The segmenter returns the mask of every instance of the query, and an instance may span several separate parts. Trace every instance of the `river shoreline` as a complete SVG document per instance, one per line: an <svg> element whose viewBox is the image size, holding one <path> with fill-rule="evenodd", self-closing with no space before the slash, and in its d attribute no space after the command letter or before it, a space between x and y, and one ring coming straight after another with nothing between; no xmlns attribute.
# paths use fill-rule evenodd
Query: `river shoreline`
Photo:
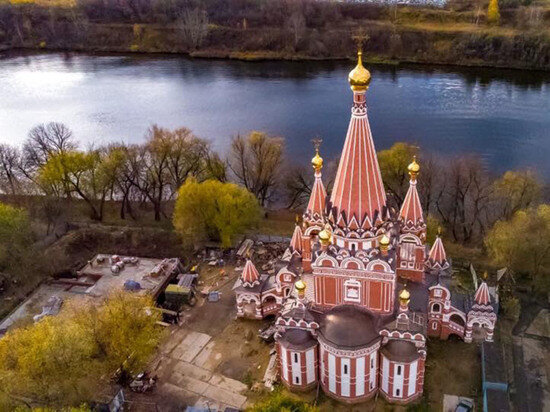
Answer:
<svg viewBox="0 0 550 412"><path fill-rule="evenodd" d="M332 57L318 57L299 54L294 55L267 51L243 52L233 52L225 50L206 49L193 52L157 50L146 51L142 50L136 51L118 48L82 48L38 47L10 47L0 45L0 59L14 57L22 54L69 53L97 56L119 55L123 56L180 57L198 59L228 61L257 62L302 62L306 63L315 62L347 62L354 61L354 58L342 56ZM406 59L402 60L388 59L371 54L364 53L363 60L366 64L372 64L399 67L438 67L451 69L475 69L525 71L550 76L550 70L518 66L500 65L492 65L484 62L474 63L450 63L443 61L422 61Z"/></svg>

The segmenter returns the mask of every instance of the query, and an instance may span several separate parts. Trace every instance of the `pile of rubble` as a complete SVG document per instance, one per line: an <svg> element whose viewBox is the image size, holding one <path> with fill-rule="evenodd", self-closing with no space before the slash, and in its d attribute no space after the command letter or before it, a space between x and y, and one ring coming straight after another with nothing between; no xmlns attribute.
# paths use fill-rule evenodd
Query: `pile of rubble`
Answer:
<svg viewBox="0 0 550 412"><path fill-rule="evenodd" d="M247 257L253 260L256 266L262 271L270 274L274 273L277 260L283 255L288 246L288 242L275 242L265 243L261 241L254 241L250 239L245 239L235 253L242 263Z"/></svg>

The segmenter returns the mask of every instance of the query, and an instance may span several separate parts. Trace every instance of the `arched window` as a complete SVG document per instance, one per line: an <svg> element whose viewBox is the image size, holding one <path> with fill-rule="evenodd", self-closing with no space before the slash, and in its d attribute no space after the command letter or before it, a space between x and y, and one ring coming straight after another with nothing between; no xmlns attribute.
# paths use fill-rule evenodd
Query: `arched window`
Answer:
<svg viewBox="0 0 550 412"><path fill-rule="evenodd" d="M436 303L432 305L432 312L438 313L441 312L441 307L439 303Z"/></svg>

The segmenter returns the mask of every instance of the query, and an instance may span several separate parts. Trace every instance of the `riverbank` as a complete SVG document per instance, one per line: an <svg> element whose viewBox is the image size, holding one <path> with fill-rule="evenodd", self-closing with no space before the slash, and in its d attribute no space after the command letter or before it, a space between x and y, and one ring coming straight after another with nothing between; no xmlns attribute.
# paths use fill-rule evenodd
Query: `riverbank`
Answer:
<svg viewBox="0 0 550 412"><path fill-rule="evenodd" d="M328 60L353 58L357 47L355 38L360 31L370 38L363 46L367 59L373 62L434 64L544 70L550 72L550 3L546 0L537 0L527 7L508 1L498 24L486 24L485 6L456 0L450 0L444 8L308 1L228 1L209 0L172 7L153 2L134 7L108 0L101 2L90 0L64 6L44 6L37 2L12 3L0 1L0 50L17 48L90 52L160 53L183 54L196 57L247 60Z"/></svg>
<svg viewBox="0 0 550 412"><path fill-rule="evenodd" d="M93 52L156 53L180 54L203 58L232 59L247 61L274 60L308 61L351 59L354 55L354 46L347 41L345 47L335 48L330 47L330 39L349 37L349 30L333 29L322 32L306 30L304 37L320 37L314 41L317 47L298 50L289 49L282 43L278 46L272 45L272 39L285 37L285 29L270 28L268 36L263 28L243 29L216 26L210 28L206 40L200 48L191 51L181 43L177 26L148 24L111 24L93 23L86 26L85 35L65 36L61 38L45 38L37 35L19 45L0 44L0 51L15 48L38 50ZM422 27L367 21L368 33L370 40L365 47L366 60L372 63L387 63L391 64L412 63L541 70L550 71L550 34L526 33L505 28L488 28L465 24L454 26L426 24ZM67 27L62 31L71 31Z"/></svg>

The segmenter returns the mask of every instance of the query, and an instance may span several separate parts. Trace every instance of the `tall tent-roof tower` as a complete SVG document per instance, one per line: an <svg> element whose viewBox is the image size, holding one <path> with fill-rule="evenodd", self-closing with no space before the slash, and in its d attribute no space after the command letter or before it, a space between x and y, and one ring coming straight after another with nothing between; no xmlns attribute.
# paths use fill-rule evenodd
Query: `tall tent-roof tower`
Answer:
<svg viewBox="0 0 550 412"><path fill-rule="evenodd" d="M434 271L445 270L451 266L447 260L446 252L440 235L438 235L435 240L430 250L426 263L426 267Z"/></svg>
<svg viewBox="0 0 550 412"><path fill-rule="evenodd" d="M416 155L412 162L408 167L408 171L410 176L410 184L399 214L399 218L402 225L401 230L406 233L413 233L420 237L423 241L425 237L426 226L423 215L422 207L417 188L417 178L420 171L420 167L416 160Z"/></svg>
<svg viewBox="0 0 550 412"><path fill-rule="evenodd" d="M333 226L342 230L344 235L352 231L366 232L374 229L387 218L388 214L386 203L386 196L367 114L366 93L370 83L370 73L362 64L362 54L359 50L357 66L349 73L349 81L353 94L353 102L351 117L330 200L330 218Z"/></svg>
<svg viewBox="0 0 550 412"><path fill-rule="evenodd" d="M316 146L316 153L311 161L314 171L314 182L307 207L303 217L305 224L310 226L317 225L321 227L324 223L324 216L327 193L322 180L322 175L321 171L323 166L323 160L319 153L319 149Z"/></svg>

